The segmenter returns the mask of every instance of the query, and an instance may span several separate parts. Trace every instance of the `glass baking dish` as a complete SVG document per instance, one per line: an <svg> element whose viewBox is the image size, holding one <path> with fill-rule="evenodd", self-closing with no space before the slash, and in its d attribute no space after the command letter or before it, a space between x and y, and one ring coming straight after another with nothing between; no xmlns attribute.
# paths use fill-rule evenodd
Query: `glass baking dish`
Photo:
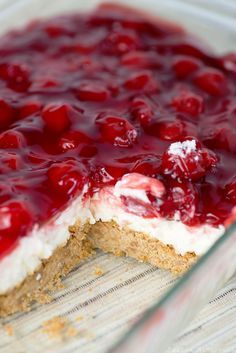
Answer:
<svg viewBox="0 0 236 353"><path fill-rule="evenodd" d="M27 314L18 314L1 322L5 325L13 325L16 333L11 337L5 337L4 332L0 332L0 352L6 353L18 350L26 352L82 352L143 353L161 353L168 347L175 336L213 295L219 287L227 281L236 269L236 222L226 232L202 258L181 278L177 280L164 271L157 270L148 265L138 264L130 259L116 259L110 260L110 256L99 253L97 260L91 259L70 274L65 281L67 288L53 294L53 303L45 306L35 306L33 311ZM136 0L135 7L180 24L206 41L219 53L236 50L236 5L234 1L214 0L164 0ZM74 11L89 10L103 1L97 0L59 0L55 1L41 0L1 0L0 5L1 33L13 28L23 25L32 19ZM61 315L69 318L72 323L76 320L75 313L81 313L92 302L97 301L109 311L108 316L103 316L105 312L98 312L98 307L87 310L86 315L93 319L93 326L99 331L99 335L91 339L93 343L86 343L85 332L82 328L82 336L70 344L66 340L59 343L53 343L41 334L42 322L51 317ZM122 289L123 300L119 300L119 293L107 302L104 298L99 302L101 295L98 288L106 287L106 293L110 294L114 288ZM91 266L105 266L104 279L94 279L90 276ZM139 290L139 296L132 297L132 302L135 306L134 315L129 314L132 309L131 302L126 301L126 296L131 296L132 292ZM105 325L104 331L101 331L102 318L110 317L110 323ZM130 5L129 1L119 0L112 2ZM143 281L138 287L130 284L141 280ZM112 303L119 306L115 313ZM136 310L141 297L142 305ZM112 334L116 325L116 335ZM125 282L128 289L123 289ZM76 286L77 281L83 284ZM93 291L95 292L93 296L89 295ZM71 307L72 303L78 303ZM37 337L37 345L34 344Z"/></svg>

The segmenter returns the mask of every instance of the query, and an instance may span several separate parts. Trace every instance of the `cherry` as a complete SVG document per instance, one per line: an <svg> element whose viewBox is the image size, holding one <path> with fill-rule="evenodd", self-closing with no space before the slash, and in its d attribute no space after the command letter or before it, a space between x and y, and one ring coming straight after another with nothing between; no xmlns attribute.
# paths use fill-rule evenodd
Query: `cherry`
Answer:
<svg viewBox="0 0 236 353"><path fill-rule="evenodd" d="M98 149L95 145L87 144L83 146L82 147L79 152L79 156L86 158L90 158L94 157L98 153Z"/></svg>
<svg viewBox="0 0 236 353"><path fill-rule="evenodd" d="M124 174L128 172L128 168L120 165L112 164L105 165L101 164L103 165L96 165L93 169L91 175L91 181L93 188L100 188L109 185L114 185L118 179L122 177Z"/></svg>
<svg viewBox="0 0 236 353"><path fill-rule="evenodd" d="M135 50L137 51L132 51L124 54L121 59L121 64L125 67L127 67L131 69L136 69L134 68L141 69L146 69L148 68L160 70L164 67L163 62L161 58L155 52L151 51L147 51Z"/></svg>
<svg viewBox="0 0 236 353"><path fill-rule="evenodd" d="M40 111L42 106L40 102L36 101L30 101L21 106L21 107L19 111L19 118L21 119L34 114Z"/></svg>
<svg viewBox="0 0 236 353"><path fill-rule="evenodd" d="M192 74L199 68L201 64L199 60L186 56L179 56L174 59L172 64L172 68L177 78L184 79L191 75Z"/></svg>
<svg viewBox="0 0 236 353"><path fill-rule="evenodd" d="M26 67L22 65L18 64L9 64L3 63L1 64L0 65L0 78L1 78L6 81L9 87L14 90L19 92L23 92L27 91L31 83L29 79L29 73Z"/></svg>
<svg viewBox="0 0 236 353"><path fill-rule="evenodd" d="M131 111L132 115L135 119L139 121L140 125L145 127L149 125L152 119L153 115L151 108L144 99L140 99L138 98L134 100L133 101L131 105Z"/></svg>
<svg viewBox="0 0 236 353"><path fill-rule="evenodd" d="M63 152L77 148L80 144L87 143L91 142L91 139L84 133L80 131L70 131L65 133L64 133L60 138L58 142L59 149Z"/></svg>
<svg viewBox="0 0 236 353"><path fill-rule="evenodd" d="M139 42L137 37L134 33L126 31L114 31L108 34L108 36L105 41L105 51L111 52L113 54L122 54L128 52L137 48L139 44Z"/></svg>
<svg viewBox="0 0 236 353"><path fill-rule="evenodd" d="M25 143L25 139L22 133L19 132L15 130L8 130L0 134L0 148L6 149L10 148L14 148L17 149L23 147Z"/></svg>
<svg viewBox="0 0 236 353"><path fill-rule="evenodd" d="M127 89L132 90L141 90L145 89L149 91L155 91L157 88L157 82L154 80L149 72L139 72L133 74L125 81L124 85Z"/></svg>
<svg viewBox="0 0 236 353"><path fill-rule="evenodd" d="M190 225L194 224L194 219L196 212L199 196L199 195L193 183L187 182L183 183L173 179L169 181L168 190L163 203L161 207L161 212L164 217L176 218L180 220L186 224Z"/></svg>
<svg viewBox="0 0 236 353"><path fill-rule="evenodd" d="M173 141L179 141L184 139L185 137L190 136L196 136L196 127L192 124L188 122L182 121L178 119L174 120L170 120L166 119L166 120L158 122L153 122L155 123L151 124L148 130L149 133L162 139L162 140Z"/></svg>
<svg viewBox="0 0 236 353"><path fill-rule="evenodd" d="M163 139L164 140L177 141L181 139L184 135L184 123L180 121L176 120L177 121L169 121L160 122L157 129L159 137Z"/></svg>
<svg viewBox="0 0 236 353"><path fill-rule="evenodd" d="M101 132L102 138L105 142L109 142L115 145L115 146L124 147L129 147L133 145L133 144L137 139L137 132L134 126L127 120L121 117L113 116L105 116L107 117L100 118L100 116L97 120L97 123L99 126Z"/></svg>
<svg viewBox="0 0 236 353"><path fill-rule="evenodd" d="M73 161L67 161L63 162L55 163L48 169L48 176L49 182L54 191L59 193L65 196L72 196L81 191L84 186L85 179L83 171L80 165L77 164Z"/></svg>
<svg viewBox="0 0 236 353"><path fill-rule="evenodd" d="M203 131L202 130L201 138L204 143L207 147L215 149L215 148L233 152L236 152L236 133L235 129L229 126L229 124L223 123L221 124L217 124L216 126L212 127L212 125L208 126L207 125Z"/></svg>
<svg viewBox="0 0 236 353"><path fill-rule="evenodd" d="M29 207L22 201L14 201L8 201L0 205L0 251L1 255L6 252L10 250L16 241L19 236L26 236L33 224L33 220L31 212L29 211Z"/></svg>
<svg viewBox="0 0 236 353"><path fill-rule="evenodd" d="M67 104L55 103L51 103L44 107L43 111L42 112L42 117L47 127L50 131L54 133L59 134L66 130L69 126L70 124L70 119L71 107Z"/></svg>
<svg viewBox="0 0 236 353"><path fill-rule="evenodd" d="M109 91L100 84L94 83L85 83L75 90L77 97L82 101L102 102L106 101L108 99L109 95Z"/></svg>
<svg viewBox="0 0 236 353"><path fill-rule="evenodd" d="M172 99L172 104L175 108L177 111L181 112L186 113L195 117L200 115L203 111L204 106L203 99L202 97L192 92L185 91L181 91L179 95L175 96L173 100Z"/></svg>
<svg viewBox="0 0 236 353"><path fill-rule="evenodd" d="M220 71L216 69L210 68L205 68L207 69L203 69L197 73L194 79L194 83L201 89L207 93L213 96L221 96L227 93L227 83L225 75Z"/></svg>
<svg viewBox="0 0 236 353"><path fill-rule="evenodd" d="M122 65L126 66L141 67L147 67L149 63L148 57L146 56L148 55L141 51L132 51L127 53L122 56L121 61Z"/></svg>
<svg viewBox="0 0 236 353"><path fill-rule="evenodd" d="M162 158L162 170L164 174L169 175L173 178L176 178L181 180L184 179L197 180L206 175L207 171L216 166L217 162L217 158L213 151L200 147L199 143L195 140L184 140L186 141L172 143L164 154Z"/></svg>
<svg viewBox="0 0 236 353"><path fill-rule="evenodd" d="M170 45L170 47L174 53L186 56L188 56L198 59L202 59L203 61L208 59L208 56L204 53L204 49L200 48L199 43L194 43L194 41L189 38L190 39L187 38L181 42L181 38L176 44L176 41L174 41L174 44Z"/></svg>
<svg viewBox="0 0 236 353"><path fill-rule="evenodd" d="M160 173L161 169L161 161L160 157L153 155L145 155L147 156L142 156L138 159L136 161L133 166L131 170L132 173L137 173L145 175L151 177L155 177Z"/></svg>
<svg viewBox="0 0 236 353"><path fill-rule="evenodd" d="M58 24L55 23L54 25L53 23L51 24L46 25L45 30L49 37L50 36L51 38L55 38L63 36L71 36L75 33L73 31L65 26Z"/></svg>
<svg viewBox="0 0 236 353"><path fill-rule="evenodd" d="M13 122L14 116L15 111L14 110L5 100L1 99L0 100L0 129L8 128L11 123Z"/></svg>

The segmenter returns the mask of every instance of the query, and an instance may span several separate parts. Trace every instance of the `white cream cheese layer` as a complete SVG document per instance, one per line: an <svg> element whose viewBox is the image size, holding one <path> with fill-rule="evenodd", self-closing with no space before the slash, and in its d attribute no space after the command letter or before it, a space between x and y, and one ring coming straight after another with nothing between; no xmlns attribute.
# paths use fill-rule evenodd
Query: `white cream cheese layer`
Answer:
<svg viewBox="0 0 236 353"><path fill-rule="evenodd" d="M71 205L71 206L64 211L55 219L51 222L41 227L35 226L31 233L26 236L21 238L17 247L8 255L3 258L0 262L0 294L3 294L13 288L20 283L29 275L33 273L40 265L42 261L49 258L53 253L57 247L65 245L70 235L68 229L69 226L74 224L78 220L83 224L88 220L93 223L93 220L88 205L83 203L80 196Z"/></svg>
<svg viewBox="0 0 236 353"><path fill-rule="evenodd" d="M17 247L0 261L0 294L3 294L10 290L23 281L26 277L34 272L40 265L42 261L49 258L53 253L57 247L65 245L69 237L68 227L78 221L80 221L82 225L89 221L92 224L97 221L101 221L105 222L114 221L121 227L126 227L135 231L144 233L151 237L158 239L165 244L172 245L177 253L183 255L188 252L193 252L197 255L201 255L207 251L210 247L224 232L224 226L214 227L207 225L203 225L199 227L189 227L178 220L167 220L158 217L152 218L147 218L139 216L139 205L132 205L133 209L129 208L122 203L122 196L131 197L147 205L150 203L146 193L147 191L159 198L163 192L163 185L155 179L148 178L138 174L133 173L125 175L114 187L106 187L94 195L92 199L85 202L79 197L64 211L55 219L49 223L41 227L35 226L31 233L21 239Z"/></svg>

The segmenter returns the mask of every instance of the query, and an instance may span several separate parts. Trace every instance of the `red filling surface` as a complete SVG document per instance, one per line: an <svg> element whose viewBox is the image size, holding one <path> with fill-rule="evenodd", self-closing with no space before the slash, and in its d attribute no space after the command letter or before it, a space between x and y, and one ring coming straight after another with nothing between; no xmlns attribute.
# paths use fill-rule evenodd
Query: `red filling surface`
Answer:
<svg viewBox="0 0 236 353"><path fill-rule="evenodd" d="M213 225L223 224L236 202L236 169L235 164L236 142L236 54L219 57L210 52L194 38L176 27L152 20L138 13L117 7L102 7L89 14L70 15L32 23L23 30L14 30L0 38L0 255L6 254L22 236L26 235L35 223L42 224L66 207L72 199L79 195L85 183L89 185L90 194L104 186L114 184L126 173L134 172L160 179L166 188L160 203L154 195L149 195L152 204L161 216L171 219L178 212L181 221L191 226L207 223ZM170 144L187 141L194 142L195 149L176 154ZM153 212L148 213L148 207L144 217L154 217Z"/></svg>

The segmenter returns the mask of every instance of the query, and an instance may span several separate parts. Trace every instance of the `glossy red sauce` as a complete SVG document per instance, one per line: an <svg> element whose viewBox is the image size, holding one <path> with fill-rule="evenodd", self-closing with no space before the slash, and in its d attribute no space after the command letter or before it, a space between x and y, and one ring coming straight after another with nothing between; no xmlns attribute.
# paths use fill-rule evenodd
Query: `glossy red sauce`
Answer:
<svg viewBox="0 0 236 353"><path fill-rule="evenodd" d="M219 225L225 221L236 202L236 56L232 54L222 57L214 55L195 39L173 26L153 21L142 15L127 9L103 7L89 14L76 14L35 22L21 30L14 30L0 38L0 254L4 254L37 223L41 225L66 207L81 191L86 182L89 186L89 194L108 184L115 184L125 173L134 172L157 178L165 185L165 192L160 203L153 194L148 196L161 216L172 219L177 210L182 222L192 226L205 223ZM171 152L171 143L184 140L195 141L196 149L177 156ZM144 217L152 217L147 208Z"/></svg>

